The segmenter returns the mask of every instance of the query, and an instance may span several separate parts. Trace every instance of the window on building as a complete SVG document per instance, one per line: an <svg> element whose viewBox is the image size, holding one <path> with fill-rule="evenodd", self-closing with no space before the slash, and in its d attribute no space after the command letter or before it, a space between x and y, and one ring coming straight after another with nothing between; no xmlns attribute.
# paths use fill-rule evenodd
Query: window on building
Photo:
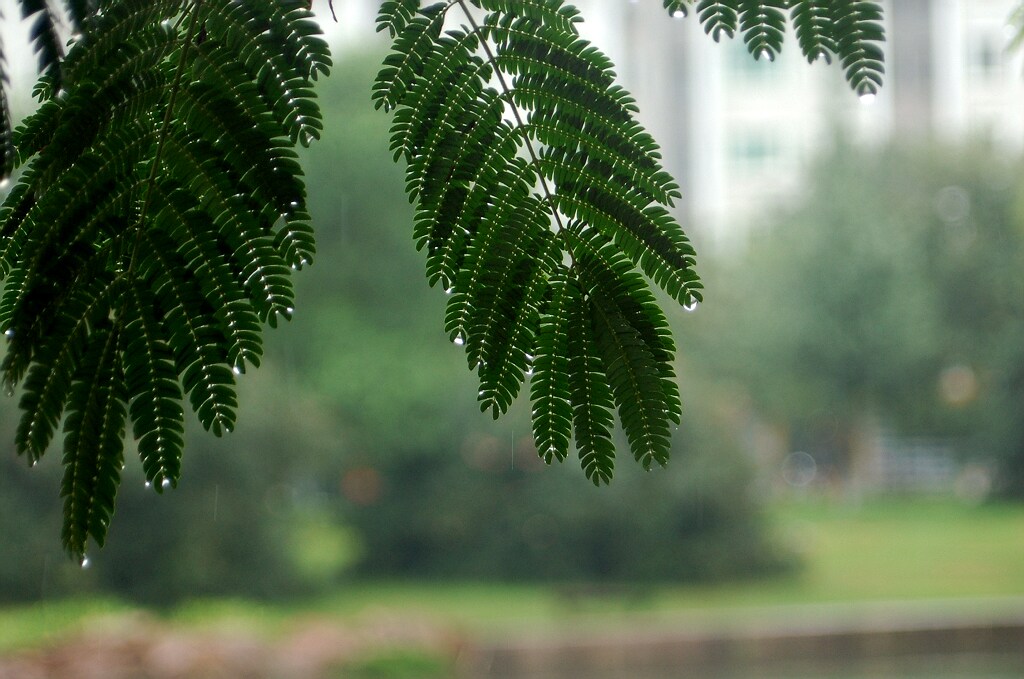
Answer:
<svg viewBox="0 0 1024 679"><path fill-rule="evenodd" d="M769 168L778 162L782 154L782 145L778 137L763 130L738 130L730 135L729 150L729 160L732 167L741 172L755 173Z"/></svg>
<svg viewBox="0 0 1024 679"><path fill-rule="evenodd" d="M999 33L988 30L978 30L970 37L968 45L968 72L973 76L983 78L990 78L998 76L1002 72L1005 46L1005 41Z"/></svg>

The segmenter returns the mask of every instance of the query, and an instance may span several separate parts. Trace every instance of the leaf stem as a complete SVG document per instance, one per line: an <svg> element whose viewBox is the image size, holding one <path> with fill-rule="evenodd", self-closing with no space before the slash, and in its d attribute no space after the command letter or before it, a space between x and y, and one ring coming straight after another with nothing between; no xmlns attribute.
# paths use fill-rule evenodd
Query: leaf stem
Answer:
<svg viewBox="0 0 1024 679"><path fill-rule="evenodd" d="M464 0L455 0L466 16L473 29L481 38L481 44L490 63L493 67L499 83L507 98L508 103L519 129L524 130L522 137L533 164L537 169L537 176L553 216L559 233L566 229L561 220L554 197L540 168L539 160L530 138L525 132L527 128L512 97L512 88L509 87L492 51L486 36L466 6ZM571 259L573 254L569 252Z"/></svg>
<svg viewBox="0 0 1024 679"><path fill-rule="evenodd" d="M171 88L168 102L158 135L158 145L153 158L147 184L146 194L138 218L138 228L134 247L128 269L127 275L131 274L137 262L146 215L152 202L156 179L173 115L176 98L181 88L181 82L186 69L189 50L193 44L200 23L199 16L204 0L196 0L193 4L191 10L191 18L187 36L181 49L181 53Z"/></svg>

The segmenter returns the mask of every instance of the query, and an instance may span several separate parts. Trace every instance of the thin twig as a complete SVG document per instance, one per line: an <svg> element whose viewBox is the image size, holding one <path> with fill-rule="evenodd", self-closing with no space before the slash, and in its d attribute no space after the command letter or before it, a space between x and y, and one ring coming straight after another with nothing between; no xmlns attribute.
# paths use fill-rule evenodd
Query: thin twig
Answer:
<svg viewBox="0 0 1024 679"><path fill-rule="evenodd" d="M512 90L508 85L483 32L466 6L463 0L456 0L476 33L481 36L481 44L489 61L493 68L499 83L505 93L517 125L523 130L527 129L518 109L512 98ZM554 197L540 168L539 159L528 135L524 133L522 137L533 164L537 169L537 176L551 210L559 232L566 230L560 218Z"/></svg>
<svg viewBox="0 0 1024 679"><path fill-rule="evenodd" d="M165 113L158 136L158 143L147 182L147 189L142 208L139 214L137 235L132 257L129 264L128 273L132 272L136 263L139 250L141 244L145 218L152 201L157 176L170 125L173 118L173 111L177 95L181 88L181 83L187 64L189 50L193 44L200 23L199 16L204 0L196 0L192 7L192 14L187 37L182 47L180 56Z"/></svg>

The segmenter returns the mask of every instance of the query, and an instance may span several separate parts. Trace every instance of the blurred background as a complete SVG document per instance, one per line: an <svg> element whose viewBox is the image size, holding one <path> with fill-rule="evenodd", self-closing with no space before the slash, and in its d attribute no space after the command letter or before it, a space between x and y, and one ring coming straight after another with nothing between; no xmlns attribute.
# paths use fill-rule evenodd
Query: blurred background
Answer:
<svg viewBox="0 0 1024 679"><path fill-rule="evenodd" d="M583 32L611 55L685 193L678 214L698 250L707 301L696 310L671 309L685 413L669 467L648 474L623 455L610 488L594 488L573 461L547 468L534 451L526 406L497 422L478 414L473 377L442 331L444 295L426 286L401 175L387 150L389 119L370 106L369 88L387 43L373 35L374 1L335 0L339 23L318 0L335 53L336 71L319 89L328 132L305 156L307 184L318 235L318 262L298 277L297 313L290 324L269 334L265 365L242 379L238 430L222 441L191 430L179 489L158 496L129 463L107 545L79 570L60 552L59 452L30 470L12 451L17 412L12 398L0 415L0 677L518 677L814 677L818 679L998 678L1024 676L1024 58L1012 44L1014 0L901 0L887 3L887 81L877 99L862 102L846 88L839 65L806 64L790 41L777 62L754 61L737 40L716 46L691 18L668 19L657 0L582 1Z"/></svg>

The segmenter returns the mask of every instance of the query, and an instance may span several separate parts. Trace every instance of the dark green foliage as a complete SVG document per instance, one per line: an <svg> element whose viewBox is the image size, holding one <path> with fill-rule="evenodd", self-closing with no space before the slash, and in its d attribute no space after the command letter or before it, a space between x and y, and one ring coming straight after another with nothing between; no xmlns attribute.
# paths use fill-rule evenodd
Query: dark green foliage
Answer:
<svg viewBox="0 0 1024 679"><path fill-rule="evenodd" d="M55 92L62 86L62 62L64 53L57 27L57 19L47 0L19 0L23 18L31 22L30 35L34 50L38 57L38 70L46 78L48 86Z"/></svg>
<svg viewBox="0 0 1024 679"><path fill-rule="evenodd" d="M687 16L691 6L695 6L697 16L707 34L717 41L741 34L748 51L756 58L774 59L782 48L786 26L786 14L788 10L800 50L810 63L821 58L830 64L834 56L839 58L850 86L860 95L877 93L884 73L883 55L879 44L885 39L881 23L882 11L879 3L866 0L664 0L664 7L675 17Z"/></svg>
<svg viewBox="0 0 1024 679"><path fill-rule="evenodd" d="M789 0L740 0L740 27L748 51L757 58L773 59L782 48L785 25L785 10L789 5Z"/></svg>
<svg viewBox="0 0 1024 679"><path fill-rule="evenodd" d="M632 117L636 105L615 83L609 60L576 34L577 11L557 0L518 2L478 0L470 3L485 13L479 22L465 3L414 10L416 3L384 3L378 25L392 34L395 50L386 60L375 87L376 105L395 112L391 149L407 162L407 191L417 205L415 236L418 247L427 251L427 279L450 293L444 327L455 344L464 345L469 366L479 374L479 406L497 416L507 410L532 372L535 436L545 459L565 459L573 430L586 475L597 483L610 480L613 463L611 407L616 406L634 454L645 466L668 461L668 420L679 421L679 401L671 367L673 347L663 328L664 320L639 269L682 304L701 297L690 244L666 209L679 190L660 166L656 144ZM449 9L471 25L446 29Z"/></svg>
<svg viewBox="0 0 1024 679"><path fill-rule="evenodd" d="M881 84L884 71L882 51L878 44L884 38L884 32L881 24L882 10L877 4L860 0L837 0L831 3L832 19L835 32L836 55L840 58L847 79L855 88L859 94L868 94L875 93Z"/></svg>
<svg viewBox="0 0 1024 679"><path fill-rule="evenodd" d="M373 89L377 106L394 112L390 150L406 163L406 190L416 209L414 240L427 254L426 277L449 293L444 329L455 344L464 346L469 367L479 375L479 406L497 417L508 409L529 375L535 440L544 460L564 459L574 438L586 475L596 483L609 481L613 470L612 409L616 409L633 454L644 467L667 462L671 424L680 422L681 410L672 364L674 345L647 281L652 281L680 304L688 305L703 299L690 244L668 209L680 192L662 167L656 143L634 120L635 101L615 83L610 61L577 34L578 11L558 0L464 0L426 5L408 0L383 2L377 28L390 34L394 42ZM882 38L874 22L879 9L870 2L839 3L825 12L812 2L733 0L717 2L696 2L697 18L715 39L740 33L752 54L772 60L782 47L788 9L802 34L801 48L841 57L852 86L862 93L875 92L882 68L873 42ZM686 15L689 2L665 2L675 16Z"/></svg>
<svg viewBox="0 0 1024 679"><path fill-rule="evenodd" d="M262 325L292 315L291 271L310 263L313 251L301 173L292 146L316 140L322 127L310 83L330 66L326 46L302 1L251 3L234 0L126 0L115 2L68 2L68 17L76 30L65 58L55 35L55 13L46 2L22 2L26 15L37 16L33 35L46 87L36 87L44 102L13 134L21 175L0 209L0 264L5 278L0 310L0 327L10 339L2 371L8 389L22 382L22 419L16 439L19 452L34 462L44 454L64 417L64 547L81 560L89 538L103 545L121 472L125 429L129 418L147 479L158 492L177 483L183 442L185 394L203 426L218 435L232 430L236 417L235 375L260 362Z"/></svg>

